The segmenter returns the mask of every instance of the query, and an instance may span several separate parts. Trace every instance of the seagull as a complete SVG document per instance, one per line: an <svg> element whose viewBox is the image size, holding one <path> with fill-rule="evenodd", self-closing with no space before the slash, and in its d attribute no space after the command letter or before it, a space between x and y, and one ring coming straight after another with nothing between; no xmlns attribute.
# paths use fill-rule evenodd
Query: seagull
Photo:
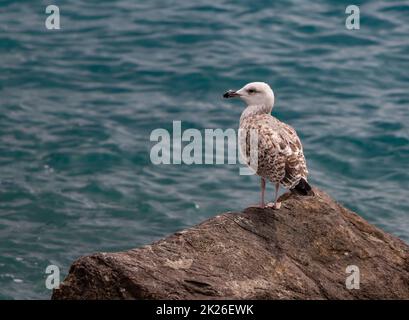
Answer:
<svg viewBox="0 0 409 320"><path fill-rule="evenodd" d="M282 205L278 201L278 193L280 185L296 194L304 196L309 196L314 194L310 185L307 180L308 171L301 142L296 132L292 127L285 123L280 121L271 115L275 99L273 91L268 84L261 82L253 82L247 84L241 89L236 91L232 90L227 91L223 96L225 98L232 98L237 97L243 100L247 105L241 115L240 122L239 131L244 132L244 136L240 144L240 150L248 166L252 167L250 159L251 153L250 142L253 141L250 136L252 132L256 132L257 138L256 149L258 158L256 166L254 169L261 178L261 201L259 207L264 208L266 207L264 196L267 180L275 185L275 189L274 204L268 203L267 207L271 206L275 209L279 209Z"/></svg>

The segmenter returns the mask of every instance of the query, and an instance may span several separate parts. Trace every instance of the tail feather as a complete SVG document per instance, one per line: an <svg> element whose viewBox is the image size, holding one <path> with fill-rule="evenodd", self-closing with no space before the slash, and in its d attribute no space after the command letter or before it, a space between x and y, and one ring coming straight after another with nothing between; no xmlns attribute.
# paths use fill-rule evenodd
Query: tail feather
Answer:
<svg viewBox="0 0 409 320"><path fill-rule="evenodd" d="M312 196L314 195L314 191L313 193L312 188L307 181L303 178L301 178L301 179L297 185L293 188L290 191L296 194L304 196Z"/></svg>

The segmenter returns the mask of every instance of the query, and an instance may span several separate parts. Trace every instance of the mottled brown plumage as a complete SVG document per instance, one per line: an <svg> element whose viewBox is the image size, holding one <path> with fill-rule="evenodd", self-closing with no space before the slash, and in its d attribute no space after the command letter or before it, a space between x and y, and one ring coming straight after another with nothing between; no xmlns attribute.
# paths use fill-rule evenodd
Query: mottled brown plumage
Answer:
<svg viewBox="0 0 409 320"><path fill-rule="evenodd" d="M274 94L270 87L266 83L258 82L254 82L248 84L238 91L229 91L224 94L224 98L239 97L247 103L247 107L243 112L240 119L240 129L239 140L241 153L247 163L261 178L261 206L264 207L264 198L265 184L266 180L274 183L276 188L273 208L277 209L281 206L277 203L278 191L280 185L302 195L313 195L311 188L307 181L308 172L301 142L295 130L290 126L280 121L271 115L271 113L274 103Z"/></svg>
<svg viewBox="0 0 409 320"><path fill-rule="evenodd" d="M240 127L246 135L246 139L241 139L240 149L248 165L251 166L250 159L250 133L253 129L257 134L258 139L257 150L258 157L257 162L257 167L253 168L259 176L274 183L279 183L286 188L290 189L295 187L302 177L307 180L308 172L302 146L295 130L290 126L280 121L274 117L268 114L257 114L241 118Z"/></svg>

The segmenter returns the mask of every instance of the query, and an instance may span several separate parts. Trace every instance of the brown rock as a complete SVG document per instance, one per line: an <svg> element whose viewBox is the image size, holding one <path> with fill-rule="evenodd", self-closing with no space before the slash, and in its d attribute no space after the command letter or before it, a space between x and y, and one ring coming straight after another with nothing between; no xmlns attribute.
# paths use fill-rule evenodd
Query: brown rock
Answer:
<svg viewBox="0 0 409 320"><path fill-rule="evenodd" d="M65 281L53 292L52 299L409 299L409 248L407 244L373 226L354 213L342 207L321 191L315 189L315 197L301 197L287 194L280 210L249 208L242 213L228 212L212 218L198 225L147 246L120 253L99 253L81 258L74 262ZM360 269L360 289L346 289L347 276L346 267L354 264Z"/></svg>

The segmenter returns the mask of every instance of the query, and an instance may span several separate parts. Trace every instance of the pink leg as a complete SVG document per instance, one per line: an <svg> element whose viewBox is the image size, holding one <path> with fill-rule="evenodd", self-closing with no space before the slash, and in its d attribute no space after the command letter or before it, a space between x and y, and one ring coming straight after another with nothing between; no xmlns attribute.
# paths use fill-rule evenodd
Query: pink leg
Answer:
<svg viewBox="0 0 409 320"><path fill-rule="evenodd" d="M280 209L281 205L281 202L277 202L278 198L278 193L280 184L278 183L276 183L275 186L275 190L274 203L271 203L271 202L267 204L268 207L272 207L274 209Z"/></svg>

